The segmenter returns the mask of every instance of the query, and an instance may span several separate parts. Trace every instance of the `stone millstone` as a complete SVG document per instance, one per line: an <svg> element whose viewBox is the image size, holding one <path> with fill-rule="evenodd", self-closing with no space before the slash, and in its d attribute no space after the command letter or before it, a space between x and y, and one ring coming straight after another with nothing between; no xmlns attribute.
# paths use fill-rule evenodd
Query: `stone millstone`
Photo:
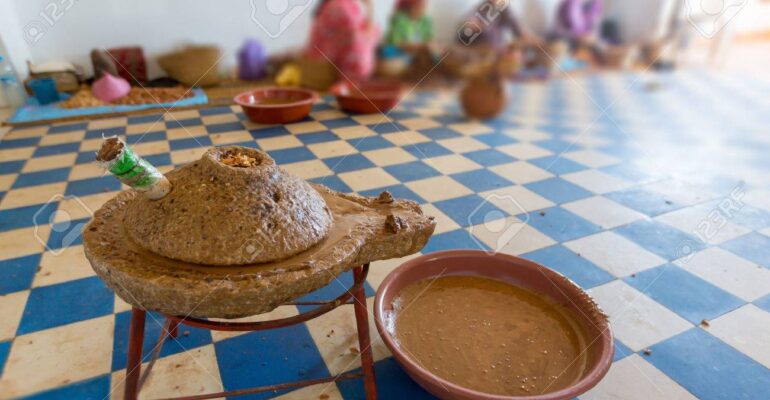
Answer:
<svg viewBox="0 0 770 400"><path fill-rule="evenodd" d="M238 147L219 147L208 150L201 159L166 174L173 188L169 194L157 201L138 195L127 206L124 219L126 231L133 241L148 250L166 257L198 264L227 265L256 263L281 260L308 249L326 236L331 224L331 214L322 197L305 181L280 169L267 154L250 148Z"/></svg>
<svg viewBox="0 0 770 400"><path fill-rule="evenodd" d="M374 261L405 256L417 252L425 245L435 229L435 220L423 214L417 203L407 200L396 200L386 192L376 198L337 193L321 185L308 185L307 196L317 195L331 219L325 236L305 250L278 261L262 263L223 265L210 265L165 257L133 239L129 214L133 207L145 201L142 194L134 190L123 191L104 205L84 229L83 238L85 253L96 273L124 300L134 306L172 315L217 318L238 318L268 312L280 305L329 284L336 276L357 266ZM250 252L267 253L275 250L263 247L266 242L259 234L240 241ZM169 196L184 188L174 183L177 173L166 174L174 186ZM292 241L292 237L281 237L289 231L282 231L274 242ZM247 218L234 216L231 223L236 224ZM209 240L217 237L217 231L207 232ZM295 217L296 224L304 224L302 217ZM200 164L181 168L201 168ZM207 251L213 253L215 247L207 246ZM190 224L190 230L202 229ZM197 208L205 213L208 208ZM166 222L173 224L167 217Z"/></svg>

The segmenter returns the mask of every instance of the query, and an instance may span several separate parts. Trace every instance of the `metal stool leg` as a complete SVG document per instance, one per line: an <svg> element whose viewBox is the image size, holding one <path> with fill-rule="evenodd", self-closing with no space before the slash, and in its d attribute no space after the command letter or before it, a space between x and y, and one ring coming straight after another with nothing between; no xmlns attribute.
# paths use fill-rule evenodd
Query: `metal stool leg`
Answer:
<svg viewBox="0 0 770 400"><path fill-rule="evenodd" d="M145 318L146 314L145 310L134 307L132 311L129 335L129 340L127 358L124 400L136 400L138 396L139 386L139 380L141 373L142 350L145 325Z"/></svg>
<svg viewBox="0 0 770 400"><path fill-rule="evenodd" d="M362 370L364 375L365 391L367 400L377 400L376 383L374 369L374 364L369 331L367 306L365 292L365 285L361 285L360 288L353 293L354 299L354 308L356 320L360 351ZM357 267L353 269L354 281L356 281L362 277L363 273L363 267Z"/></svg>

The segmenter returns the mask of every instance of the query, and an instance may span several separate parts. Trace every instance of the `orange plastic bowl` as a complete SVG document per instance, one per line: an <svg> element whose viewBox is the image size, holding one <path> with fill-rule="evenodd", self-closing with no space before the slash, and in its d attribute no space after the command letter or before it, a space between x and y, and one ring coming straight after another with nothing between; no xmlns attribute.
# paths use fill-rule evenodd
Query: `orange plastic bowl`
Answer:
<svg viewBox="0 0 770 400"><path fill-rule="evenodd" d="M295 88L270 87L252 90L239 94L234 98L234 102L240 105L249 119L254 122L266 124L279 124L299 121L309 115L313 105L318 97L316 93L310 90Z"/></svg>
<svg viewBox="0 0 770 400"><path fill-rule="evenodd" d="M565 276L534 262L514 256L500 253L492 254L476 250L451 250L426 254L408 261L390 273L380 285L376 294L374 308L376 326L386 345L409 376L430 393L442 399L453 400L559 400L572 399L594 387L606 374L612 362L614 351L613 337L608 320L601 310L586 293ZM444 380L425 369L408 354L400 349L386 325L384 317L393 311L393 300L404 287L420 280L452 275L477 276L495 279L530 290L550 298L572 311L576 320L584 327L589 339L595 338L587 347L588 365L582 377L571 386L553 392L523 397L497 395L472 390Z"/></svg>
<svg viewBox="0 0 770 400"><path fill-rule="evenodd" d="M401 84L397 82L385 81L372 81L353 84L343 81L336 84L331 88L331 92L336 98L340 108L347 112L359 114L378 113L384 113L395 107L398 103L402 96L403 88Z"/></svg>

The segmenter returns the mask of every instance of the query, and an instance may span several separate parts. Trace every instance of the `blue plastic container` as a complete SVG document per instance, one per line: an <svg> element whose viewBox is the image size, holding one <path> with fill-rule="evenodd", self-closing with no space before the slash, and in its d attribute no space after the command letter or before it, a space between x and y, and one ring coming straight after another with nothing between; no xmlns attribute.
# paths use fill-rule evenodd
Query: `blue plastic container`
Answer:
<svg viewBox="0 0 770 400"><path fill-rule="evenodd" d="M39 104L44 105L59 101L60 99L59 93L56 86L55 80L52 78L42 78L30 80L28 84Z"/></svg>

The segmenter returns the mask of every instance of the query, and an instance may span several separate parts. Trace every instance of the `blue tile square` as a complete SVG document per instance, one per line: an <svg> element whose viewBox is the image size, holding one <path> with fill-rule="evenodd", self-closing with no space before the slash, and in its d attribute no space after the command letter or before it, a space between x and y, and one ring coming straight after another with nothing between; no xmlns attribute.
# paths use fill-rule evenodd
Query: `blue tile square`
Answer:
<svg viewBox="0 0 770 400"><path fill-rule="evenodd" d="M711 320L744 304L742 300L705 281L700 278L673 264L665 264L622 279L627 283L678 314L692 323L697 325L704 319Z"/></svg>
<svg viewBox="0 0 770 400"><path fill-rule="evenodd" d="M182 139L174 140L169 141L169 146L171 151L212 146L212 142L209 136L202 136L200 137L191 137Z"/></svg>
<svg viewBox="0 0 770 400"><path fill-rule="evenodd" d="M440 127L425 129L418 130L419 133L434 140L449 139L463 136L461 134L447 127Z"/></svg>
<svg viewBox="0 0 770 400"><path fill-rule="evenodd" d="M296 381L304 379L313 379L331 376L304 323L284 328L251 333L217 342L215 348L220 373L225 390L231 390ZM262 399L271 398L285 392L268 392L249 396L253 399Z"/></svg>
<svg viewBox="0 0 770 400"><path fill-rule="evenodd" d="M436 398L423 389L410 378L393 358L389 357L375 363L375 372L377 383L377 394L379 399L428 400L432 400ZM365 390L362 378L360 379L340 380L336 382L337 387L345 400L365 400ZM360 368L354 371L359 372Z"/></svg>
<svg viewBox="0 0 770 400"><path fill-rule="evenodd" d="M80 164L91 163L95 161L95 152L93 151L87 151L83 152L79 152L76 158L75 163L76 164Z"/></svg>
<svg viewBox="0 0 770 400"><path fill-rule="evenodd" d="M475 192L482 192L512 185L512 182L489 170L485 169L474 170L451 175L452 178L465 186Z"/></svg>
<svg viewBox="0 0 770 400"><path fill-rule="evenodd" d="M18 173L23 167L27 160L17 160L15 161L10 161L0 162L0 175L5 174L9 174Z"/></svg>
<svg viewBox="0 0 770 400"><path fill-rule="evenodd" d="M528 160L528 162L550 172L560 175L576 172L588 169L588 167L584 165L563 157L552 155L554 156L549 156Z"/></svg>
<svg viewBox="0 0 770 400"><path fill-rule="evenodd" d="M296 136L302 143L306 145L326 142L340 140L336 135L329 131L321 131L323 132L308 133L297 135Z"/></svg>
<svg viewBox="0 0 770 400"><path fill-rule="evenodd" d="M72 181L68 182L65 195L70 196L84 196L99 193L114 191L121 189L120 181L109 175Z"/></svg>
<svg viewBox="0 0 770 400"><path fill-rule="evenodd" d="M556 154L560 154L567 151L572 151L582 149L582 147L573 141L569 141L558 139L550 139L548 140L540 140L533 142L536 145L541 148L544 148Z"/></svg>
<svg viewBox="0 0 770 400"><path fill-rule="evenodd" d="M386 191L390 192L396 199L405 199L412 200L420 204L427 202L425 200L410 189L404 185L394 185L381 188L360 192L359 194L363 196L374 197L378 196L381 192Z"/></svg>
<svg viewBox="0 0 770 400"><path fill-rule="evenodd" d="M166 129L170 129L191 127L198 126L203 124L201 118L189 118L185 119L179 119L181 120L174 119L165 121L165 125Z"/></svg>
<svg viewBox="0 0 770 400"><path fill-rule="evenodd" d="M517 143L520 141L512 137L502 133L495 132L493 133L474 135L472 138L476 140L486 144L492 147L494 147Z"/></svg>
<svg viewBox="0 0 770 400"><path fill-rule="evenodd" d="M488 246L487 246L475 238L466 230L462 229L452 231L433 235L422 250L423 253L429 253L437 251L461 249L474 249L489 250Z"/></svg>
<svg viewBox="0 0 770 400"><path fill-rule="evenodd" d="M684 207L684 205L668 199L662 194L638 188L632 188L604 194L604 196L610 199L635 210L652 217Z"/></svg>
<svg viewBox="0 0 770 400"><path fill-rule="evenodd" d="M163 121L164 114L150 114L146 115L140 115L130 116L127 118L127 122L129 125L133 124L150 123L154 123L158 122Z"/></svg>
<svg viewBox="0 0 770 400"><path fill-rule="evenodd" d="M333 190L343 193L352 193L353 191L349 186L342 181L337 175L328 176L311 179L309 180L312 182L324 185Z"/></svg>
<svg viewBox="0 0 770 400"><path fill-rule="evenodd" d="M7 360L8 355L10 351L10 349L12 342L11 340L3 342L0 342L0 375L1 377L4 369L4 366Z"/></svg>
<svg viewBox="0 0 770 400"><path fill-rule="evenodd" d="M402 164L393 165L382 168L401 182L408 182L432 177L442 175L433 168L420 161L415 161Z"/></svg>
<svg viewBox="0 0 770 400"><path fill-rule="evenodd" d="M0 261L0 296L10 293L30 288L40 262L41 254L34 254L28 256Z"/></svg>
<svg viewBox="0 0 770 400"><path fill-rule="evenodd" d="M344 118L332 119L330 120L318 121L329 129L333 129L346 127L360 125L356 121L349 117L345 117Z"/></svg>
<svg viewBox="0 0 770 400"><path fill-rule="evenodd" d="M46 146L37 147L33 154L33 157L40 157L47 156L64 154L69 153L74 153L78 152L81 142L73 142L71 143L65 143L56 145Z"/></svg>
<svg viewBox="0 0 770 400"><path fill-rule="evenodd" d="M112 313L114 304L114 296L112 291L106 287L102 280L95 276L53 285L34 288L30 293L17 333L19 335L98 317Z"/></svg>
<svg viewBox="0 0 770 400"><path fill-rule="evenodd" d="M79 245L82 244L82 230L88 222L90 218L84 218L82 219L69 221L59 222L51 224L51 231L47 243L47 248L55 250L75 245Z"/></svg>
<svg viewBox="0 0 770 400"><path fill-rule="evenodd" d="M633 242L637 243L644 248L670 261L681 258L705 248L706 246L702 241L691 235L670 226L654 220L641 220L630 224L619 227L615 231Z"/></svg>
<svg viewBox="0 0 770 400"><path fill-rule="evenodd" d="M261 128L249 130L252 137L256 139L266 138L287 135L291 135L291 133L286 127L282 125L272 126Z"/></svg>
<svg viewBox="0 0 770 400"><path fill-rule="evenodd" d="M401 120L415 118L422 116L414 112L401 110L399 109L395 109L388 113L387 112L387 116L394 120Z"/></svg>
<svg viewBox="0 0 770 400"><path fill-rule="evenodd" d="M157 141L165 141L167 138L165 131L152 131L138 134L127 135L125 139L128 145L132 146L138 143L150 142Z"/></svg>
<svg viewBox="0 0 770 400"><path fill-rule="evenodd" d="M421 143L407 145L402 147L402 148L410 153L414 156L420 159L436 157L445 155L452 154L452 152L439 144L435 142L427 142Z"/></svg>
<svg viewBox="0 0 770 400"><path fill-rule="evenodd" d="M386 148L394 147L395 145L380 136L369 136L365 137L347 140L348 143L356 149L361 152L381 149Z"/></svg>
<svg viewBox="0 0 770 400"><path fill-rule="evenodd" d="M644 357L654 366L700 399L707 400L726 400L741 399L750 400L767 398L768 386L770 379L770 370L716 338L700 328L693 328L652 347L651 355Z"/></svg>
<svg viewBox="0 0 770 400"><path fill-rule="evenodd" d="M583 288L588 289L611 281L616 278L606 271L561 245L554 245L536 251L524 254L522 257L535 261L566 276Z"/></svg>
<svg viewBox="0 0 770 400"><path fill-rule="evenodd" d="M36 146L42 138L40 137L30 137L32 138L7 139L0 141L0 150L4 150L18 148Z"/></svg>
<svg viewBox="0 0 770 400"><path fill-rule="evenodd" d="M293 148L270 151L268 153L276 162L278 164L286 164L295 162L306 161L316 159L316 157L310 150L305 147L297 147Z"/></svg>
<svg viewBox="0 0 770 400"><path fill-rule="evenodd" d="M742 208L730 218L732 222L734 222L740 225L758 231L770 227L770 211L757 208L744 204Z"/></svg>
<svg viewBox="0 0 770 400"><path fill-rule="evenodd" d="M227 132L243 130L244 128L243 124L239 121L230 122L208 125L206 125L207 132L210 134L222 133Z"/></svg>
<svg viewBox="0 0 770 400"><path fill-rule="evenodd" d="M87 130L85 135L85 139L101 139L102 137L117 136L121 136L125 135L125 127L117 127L106 128L91 130Z"/></svg>
<svg viewBox="0 0 770 400"><path fill-rule="evenodd" d="M631 349L626 346L616 338L615 338L614 342L615 346L615 352L613 356L613 363L618 361L634 353Z"/></svg>
<svg viewBox="0 0 770 400"><path fill-rule="evenodd" d="M769 313L770 313L770 294L767 295L754 301L753 304L763 309Z"/></svg>
<svg viewBox="0 0 770 400"><path fill-rule="evenodd" d="M179 353L212 343L211 331L184 325L180 325L178 330L179 334L176 338L167 338L160 351L160 358ZM131 310L116 314L113 347L113 355L111 367L111 372L126 368ZM164 326L165 318L162 314L148 312L145 321L145 330L142 355L145 361L149 358Z"/></svg>
<svg viewBox="0 0 770 400"><path fill-rule="evenodd" d="M383 121L377 124L369 125L367 126L373 131L380 134L384 134L396 132L408 131L409 129L403 125L397 122L393 121ZM392 118L392 114L390 117Z"/></svg>
<svg viewBox="0 0 770 400"><path fill-rule="evenodd" d="M770 268L770 237L754 232L753 232L721 244L720 247L728 250L741 257L753 262L766 268Z"/></svg>
<svg viewBox="0 0 770 400"><path fill-rule="evenodd" d="M360 154L356 153L357 154L351 154L344 156L334 157L321 160L336 174L370 168L375 166L369 159Z"/></svg>
<svg viewBox="0 0 770 400"><path fill-rule="evenodd" d="M146 156L143 156L144 159L154 166L159 167L163 166L172 165L172 161L169 153L161 153L159 154L150 155Z"/></svg>
<svg viewBox="0 0 770 400"><path fill-rule="evenodd" d="M199 115L206 116L224 114L232 113L232 109L228 106L219 106L215 107L210 107L202 108L198 110Z"/></svg>
<svg viewBox="0 0 770 400"><path fill-rule="evenodd" d="M24 397L25 400L54 400L67 399L90 400L103 400L109 397L111 393L110 382L110 375L105 374L96 377L41 392L30 396Z"/></svg>
<svg viewBox="0 0 770 400"><path fill-rule="evenodd" d="M296 299L296 301L331 301L345 293L353 284L353 276L352 271L337 276L327 285L317 290ZM306 312L316 308L318 306L312 305L299 305L297 307L300 313ZM365 293L367 297L374 296L375 290L365 281ZM352 307L350 310L352 316Z"/></svg>
<svg viewBox="0 0 770 400"><path fill-rule="evenodd" d="M600 232L603 228L578 216L571 212L560 207L554 207L531 213L530 212L528 224L558 242L563 242ZM520 219L525 220L521 216Z"/></svg>
<svg viewBox="0 0 770 400"><path fill-rule="evenodd" d="M84 130L87 128L88 122L80 122L78 123L69 124L63 125L59 125L51 126L48 131L48 134L62 133L75 131L78 130Z"/></svg>
<svg viewBox="0 0 770 400"><path fill-rule="evenodd" d="M471 160L483 166L488 167L515 162L517 159L495 149L485 149L466 153L463 153L462 156Z"/></svg>
<svg viewBox="0 0 770 400"><path fill-rule="evenodd" d="M63 168L60 168L19 174L12 187L14 189L40 185L61 182L67 181L70 171L70 167Z"/></svg>
<svg viewBox="0 0 770 400"><path fill-rule="evenodd" d="M651 180L651 176L647 173L642 171L642 168L636 166L631 162L622 162L614 165L599 168L599 170L608 174L630 182L640 183Z"/></svg>
<svg viewBox="0 0 770 400"><path fill-rule="evenodd" d="M558 177L552 178L530 183L523 185L527 188L557 204L561 204L578 200L592 196L592 193L585 189Z"/></svg>
<svg viewBox="0 0 770 400"><path fill-rule="evenodd" d="M466 227L505 218L509 215L508 214L480 196L474 194L466 196L437 202L433 204L460 226Z"/></svg>
<svg viewBox="0 0 770 400"><path fill-rule="evenodd" d="M0 210L0 232L8 230L33 226L36 224L43 225L48 225L52 214L56 211L58 204L58 199L47 203L4 210Z"/></svg>

